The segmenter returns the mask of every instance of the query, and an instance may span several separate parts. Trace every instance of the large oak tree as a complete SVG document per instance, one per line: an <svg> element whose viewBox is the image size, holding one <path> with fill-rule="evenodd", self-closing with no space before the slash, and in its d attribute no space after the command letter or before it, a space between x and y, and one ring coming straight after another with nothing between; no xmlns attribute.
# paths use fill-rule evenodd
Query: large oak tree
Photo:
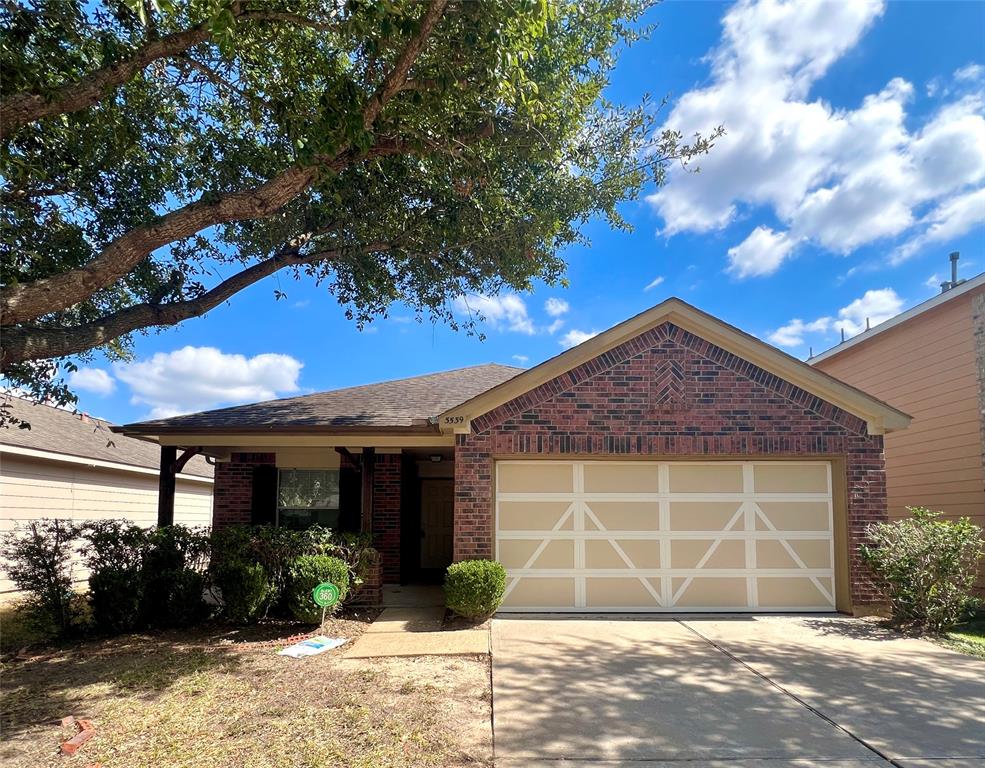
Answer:
<svg viewBox="0 0 985 768"><path fill-rule="evenodd" d="M72 399L59 373L100 351L115 360L129 356L132 335L202 315L262 278L283 270L322 285L356 323L366 323L400 300L430 319L456 323L448 300L463 293L527 289L535 278L556 283L564 273L559 251L580 239L580 225L598 215L623 228L617 205L662 179L670 161L686 162L708 150L716 134L686 139L672 132L654 133L654 104L609 104L602 95L619 49L638 38L647 0L282 0L246 2L235 0L41 0L2 3L0 106L2 245L0 257L0 367L9 384L64 402Z"/></svg>

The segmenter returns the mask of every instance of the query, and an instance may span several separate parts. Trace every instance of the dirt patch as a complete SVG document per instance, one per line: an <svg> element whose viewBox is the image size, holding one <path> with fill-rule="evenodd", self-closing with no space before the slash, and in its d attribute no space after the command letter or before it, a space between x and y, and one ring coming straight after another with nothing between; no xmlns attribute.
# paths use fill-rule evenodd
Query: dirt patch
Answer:
<svg viewBox="0 0 985 768"><path fill-rule="evenodd" d="M198 767L222 768L291 766L373 768L380 766L468 766L488 764L491 755L489 670L487 657L342 660L342 648L302 660L278 656L275 651L300 633L298 625L260 625L246 629L207 627L187 632L134 635L58 649L5 665L0 704L2 710L0 760L5 766L83 766L100 761L105 768ZM60 720L68 714L93 720L98 734L73 758L58 755L59 742L73 734ZM331 619L322 633L353 638L366 628L369 614Z"/></svg>
<svg viewBox="0 0 985 768"><path fill-rule="evenodd" d="M491 618L483 620L475 620L462 617L447 609L443 619L441 630L483 629L489 630L491 626Z"/></svg>

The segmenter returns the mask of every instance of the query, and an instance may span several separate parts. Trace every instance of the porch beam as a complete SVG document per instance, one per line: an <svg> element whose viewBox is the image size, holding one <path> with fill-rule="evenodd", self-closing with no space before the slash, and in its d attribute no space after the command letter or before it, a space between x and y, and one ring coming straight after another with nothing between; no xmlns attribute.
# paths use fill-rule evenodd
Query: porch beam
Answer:
<svg viewBox="0 0 985 768"><path fill-rule="evenodd" d="M159 472L159 490L157 523L158 527L174 525L174 512L176 480L175 466L177 462L177 448L173 446L161 446L161 452Z"/></svg>
<svg viewBox="0 0 985 768"><path fill-rule="evenodd" d="M373 493L375 473L375 448L369 447L363 449L361 461L361 532L372 534L373 500Z"/></svg>

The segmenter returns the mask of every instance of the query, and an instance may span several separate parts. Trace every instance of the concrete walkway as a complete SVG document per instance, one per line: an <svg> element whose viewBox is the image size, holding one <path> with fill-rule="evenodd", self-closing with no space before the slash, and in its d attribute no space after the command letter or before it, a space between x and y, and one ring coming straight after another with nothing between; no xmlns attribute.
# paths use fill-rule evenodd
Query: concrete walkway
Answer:
<svg viewBox="0 0 985 768"><path fill-rule="evenodd" d="M406 607L386 607L370 626L344 653L344 658L363 658L438 655L472 655L489 653L489 632L485 630L470 629L460 630L441 630L445 611L444 606Z"/></svg>
<svg viewBox="0 0 985 768"><path fill-rule="evenodd" d="M740 768L879 768L985 768L985 662L924 641L903 638L862 621L839 617L658 618L612 617L526 617L494 620L492 632L495 752L497 766L555 767L561 764L651 768L733 766Z"/></svg>

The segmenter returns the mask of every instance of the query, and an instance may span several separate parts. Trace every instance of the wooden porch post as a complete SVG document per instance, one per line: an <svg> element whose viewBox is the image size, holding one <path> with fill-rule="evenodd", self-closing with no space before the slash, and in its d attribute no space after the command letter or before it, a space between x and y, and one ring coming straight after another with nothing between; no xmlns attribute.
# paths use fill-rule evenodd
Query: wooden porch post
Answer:
<svg viewBox="0 0 985 768"><path fill-rule="evenodd" d="M373 493L375 469L375 448L363 448L362 456L361 519L361 532L366 533L372 533L373 505Z"/></svg>
<svg viewBox="0 0 985 768"><path fill-rule="evenodd" d="M178 449L174 446L161 446L161 451L159 482L158 515L157 520L157 526L171 526L174 521L174 511L176 482L175 477L175 467Z"/></svg>

